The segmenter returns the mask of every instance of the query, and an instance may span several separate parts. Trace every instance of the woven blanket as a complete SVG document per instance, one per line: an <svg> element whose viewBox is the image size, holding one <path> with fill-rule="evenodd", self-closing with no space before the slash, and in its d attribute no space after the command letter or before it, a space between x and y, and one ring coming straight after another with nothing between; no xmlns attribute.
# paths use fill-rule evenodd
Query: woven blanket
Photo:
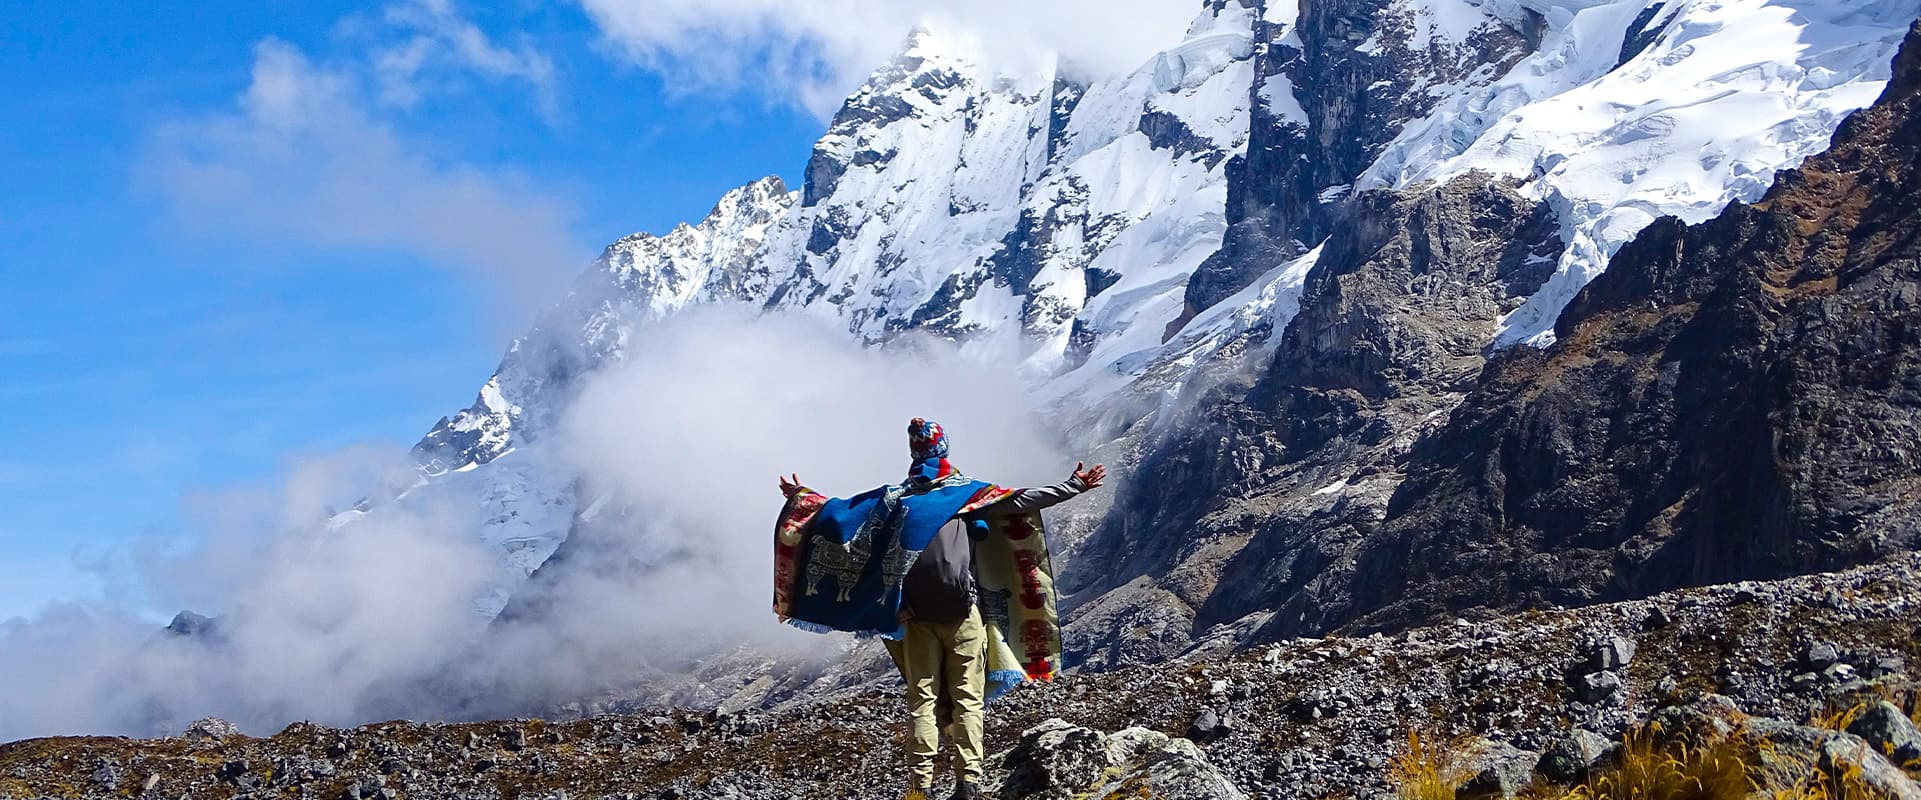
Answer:
<svg viewBox="0 0 1921 800"><path fill-rule="evenodd" d="M993 514L990 509L981 516L989 523L988 535L975 545L975 574L981 613L989 635L988 671L990 699L1024 680L1052 680L1061 668L1061 644L1050 555L1046 545L1044 522L1039 512Z"/></svg>
<svg viewBox="0 0 1921 800"><path fill-rule="evenodd" d="M774 612L784 621L815 631L837 630L899 639L900 582L942 525L955 516L972 515L989 523L987 536L975 544L975 575L981 612L988 634L989 697L996 696L1024 680L1051 680L1060 670L1060 639L1051 565L1039 513L994 513L992 506L1015 492L955 474L918 491L887 485L850 498L831 498L805 489L791 497L783 508L775 528Z"/></svg>

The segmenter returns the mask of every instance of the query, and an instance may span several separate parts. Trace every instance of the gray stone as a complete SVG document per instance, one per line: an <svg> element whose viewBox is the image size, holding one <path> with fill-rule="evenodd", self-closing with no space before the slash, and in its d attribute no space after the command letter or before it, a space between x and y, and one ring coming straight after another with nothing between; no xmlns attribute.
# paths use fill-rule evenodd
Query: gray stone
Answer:
<svg viewBox="0 0 1921 800"><path fill-rule="evenodd" d="M223 763L215 772L215 777L224 782L233 782L249 772L251 764L245 759L235 759Z"/></svg>
<svg viewBox="0 0 1921 800"><path fill-rule="evenodd" d="M1909 716L1891 703L1881 701L1866 707L1848 726L1847 731L1863 739L1878 751L1889 755L1896 765L1904 765L1921 757L1921 733Z"/></svg>
<svg viewBox="0 0 1921 800"><path fill-rule="evenodd" d="M1898 800L1921 800L1921 789L1872 745L1857 735L1756 717L1749 722L1750 731L1771 744L1759 752L1761 775L1778 774L1798 774L1810 763L1832 774L1858 765L1862 779L1873 792L1873 796ZM1763 791L1784 788L1777 786L1762 786Z"/></svg>
<svg viewBox="0 0 1921 800"><path fill-rule="evenodd" d="M1051 718L1024 733L1019 742L1001 759L1006 775L995 796L1004 800L1067 800L1078 797L1104 797L1136 787L1152 787L1155 796L1167 800L1246 800L1246 796L1213 766L1195 743L1142 728L1129 728L1109 735Z"/></svg>
<svg viewBox="0 0 1921 800"><path fill-rule="evenodd" d="M1840 658L1839 652L1834 645L1826 643L1816 643L1808 646L1803 653L1803 662L1813 671L1819 672L1838 662Z"/></svg>
<svg viewBox="0 0 1921 800"><path fill-rule="evenodd" d="M1549 780L1560 784L1572 784L1587 777L1591 771L1613 752L1617 744L1608 738L1584 728L1573 728L1550 740L1536 765L1536 771Z"/></svg>
<svg viewBox="0 0 1921 800"><path fill-rule="evenodd" d="M1229 727L1212 707L1205 707L1190 724L1187 734L1187 738L1199 742L1210 742L1220 738L1228 733Z"/></svg>
<svg viewBox="0 0 1921 800"><path fill-rule="evenodd" d="M216 717L207 717L196 721L188 725L182 734L185 738L203 740L215 740L229 736L240 735L240 730L232 723Z"/></svg>
<svg viewBox="0 0 1921 800"><path fill-rule="evenodd" d="M1634 641L1623 637L1612 637L1596 646L1588 653L1584 671L1588 673L1619 670L1627 665L1634 656L1636 648Z"/></svg>
<svg viewBox="0 0 1921 800"><path fill-rule="evenodd" d="M1584 702L1595 703L1601 702L1613 697L1621 691L1624 685L1620 676L1612 672L1594 672L1576 678L1573 682L1573 688L1577 697Z"/></svg>
<svg viewBox="0 0 1921 800"><path fill-rule="evenodd" d="M1456 797L1460 800L1487 800L1491 798L1509 800L1528 784L1540 756L1505 742L1493 742L1486 745L1473 755L1469 765L1474 774L1457 790Z"/></svg>
<svg viewBox="0 0 1921 800"><path fill-rule="evenodd" d="M124 773L117 765L109 764L103 764L95 769L90 776L95 783L103 787L110 789L117 787L124 777Z"/></svg>
<svg viewBox="0 0 1921 800"><path fill-rule="evenodd" d="M1732 732L1742 724L1742 713L1736 703L1729 697L1717 694L1708 694L1691 703L1660 709L1651 716L1650 721L1671 733L1686 731L1699 731L1711 737L1723 736Z"/></svg>

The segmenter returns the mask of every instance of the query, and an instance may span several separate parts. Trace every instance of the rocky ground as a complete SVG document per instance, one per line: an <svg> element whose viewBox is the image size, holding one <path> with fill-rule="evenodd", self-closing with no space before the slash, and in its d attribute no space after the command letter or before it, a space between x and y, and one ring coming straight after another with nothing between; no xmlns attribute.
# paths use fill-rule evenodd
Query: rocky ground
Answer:
<svg viewBox="0 0 1921 800"><path fill-rule="evenodd" d="M1736 724L1784 747L1802 747L1810 760L1855 758L1886 796L1921 796L1892 763L1921 755L1921 739L1904 710L1912 704L1910 666L1921 663L1921 555L1910 555L1849 572L1679 591L1645 600L1440 625L1396 635L1295 640L1252 651L1081 675L1016 692L989 709L990 786L1000 798L1139 797L1185 798L1379 796L1389 792L1392 763L1416 731L1465 766L1463 795L1501 795L1553 780L1577 780L1643 720L1664 718L1669 729ZM702 713L668 710L563 721L527 719L463 724L388 722L341 730L300 722L264 739L241 735L213 720L167 739L49 738L0 745L0 797L306 798L890 798L900 795L902 706L891 690L773 712ZM1873 742L1807 724L1822 717ZM1853 719L1830 715L1860 705Z"/></svg>

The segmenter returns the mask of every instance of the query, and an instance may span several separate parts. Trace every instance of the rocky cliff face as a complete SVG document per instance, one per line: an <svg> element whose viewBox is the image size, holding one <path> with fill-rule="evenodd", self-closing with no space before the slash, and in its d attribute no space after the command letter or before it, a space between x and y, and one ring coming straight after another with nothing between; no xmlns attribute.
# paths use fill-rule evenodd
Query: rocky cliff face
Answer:
<svg viewBox="0 0 1921 800"><path fill-rule="evenodd" d="M1590 602L1697 583L1814 572L1913 548L1921 534L1921 458L1910 445L1921 432L1921 202L1921 35L1917 28L1880 103L1848 119L1829 151L1782 175L1767 196L1696 227L1663 220L1618 254L1607 272L1583 290L1556 324L1557 346L1499 358L1448 424L1415 449L1363 571L1379 586L1407 586L1412 592L1357 591L1366 624L1388 625L1455 607Z"/></svg>
<svg viewBox="0 0 1921 800"><path fill-rule="evenodd" d="M1276 263L1300 256L1324 238L1355 181L1410 122L1427 117L1451 93L1475 90L1504 75L1539 43L1524 32L1539 26L1528 10L1518 26L1471 8L1449 22L1455 29L1437 33L1431 7L1385 0L1337 0L1300 4L1294 21L1275 13L1256 27L1254 112L1247 152L1229 165L1228 229L1223 246L1190 277L1176 329L1201 311L1231 297Z"/></svg>
<svg viewBox="0 0 1921 800"><path fill-rule="evenodd" d="M1073 640L1102 643L1085 654L1094 663L1166 657L1128 636L1133 623L1090 630L1085 615L1127 622L1141 614L1170 615L1173 623L1196 631L1271 609L1304 631L1339 621L1344 611L1321 587L1339 584L1351 571L1357 545L1375 526L1393 484L1394 463L1471 385L1499 318L1543 283L1561 246L1548 209L1486 179L1464 178L1434 189L1407 193L1377 192L1357 198L1305 277L1298 311L1281 335L1270 365L1251 386L1225 388L1208 398L1141 462L1140 472L1156 479L1139 481L1065 571L1062 583L1081 596L1104 594L1077 615ZM1165 591L1132 591L1126 585L1144 577Z"/></svg>
<svg viewBox="0 0 1921 800"><path fill-rule="evenodd" d="M1831 150L1782 175L1768 195L1698 226L1662 220L1616 256L1608 272L1584 289L1559 320L1553 347L1504 349L1482 370L1483 342L1498 318L1547 279L1561 246L1545 211L1466 178L1425 194L1362 195L1325 244L1268 370L1249 386L1224 390L1142 463L1160 479L1111 516L1088 551L1125 555L1076 563L1077 587L1109 592L1080 611L1100 628L1079 631L1093 661L1155 659L1165 646L1111 621L1159 616L1200 630L1221 623L1254 640L1348 628L1398 628L1456 614L1596 602L1702 583L1830 569L1913 548L1920 463L1907 446L1921 420L1916 344L1917 175L1921 38L1914 34L1881 101L1842 126Z"/></svg>

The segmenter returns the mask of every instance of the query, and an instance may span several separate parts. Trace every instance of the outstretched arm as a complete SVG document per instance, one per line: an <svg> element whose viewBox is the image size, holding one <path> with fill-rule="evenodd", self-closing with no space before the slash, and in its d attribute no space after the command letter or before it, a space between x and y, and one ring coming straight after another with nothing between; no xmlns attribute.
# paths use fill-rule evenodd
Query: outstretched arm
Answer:
<svg viewBox="0 0 1921 800"><path fill-rule="evenodd" d="M1001 504L1009 510L1020 511L1035 511L1047 508L1102 485L1107 474L1103 464L1089 468L1082 462L1077 464L1074 474L1067 481L1050 486L1024 489L1020 490Z"/></svg>

